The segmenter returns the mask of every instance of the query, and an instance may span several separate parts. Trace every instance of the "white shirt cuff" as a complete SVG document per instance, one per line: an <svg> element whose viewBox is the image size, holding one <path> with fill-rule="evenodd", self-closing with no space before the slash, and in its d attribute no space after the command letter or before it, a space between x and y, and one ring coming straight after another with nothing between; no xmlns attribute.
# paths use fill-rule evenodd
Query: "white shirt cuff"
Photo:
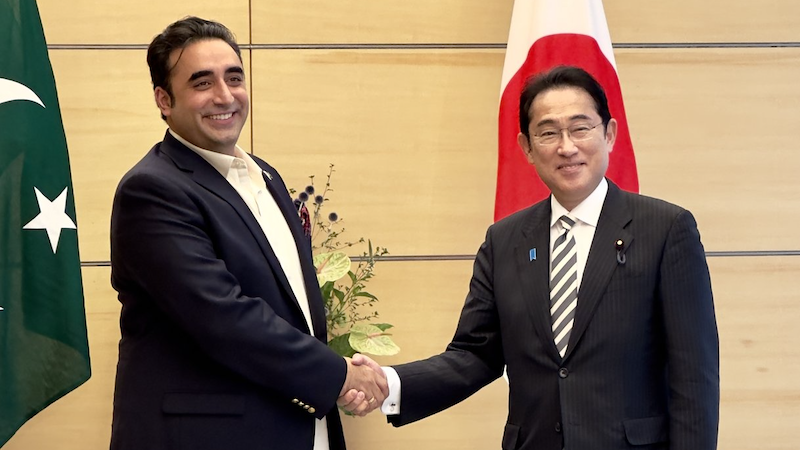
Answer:
<svg viewBox="0 0 800 450"><path fill-rule="evenodd" d="M401 383L400 378L396 371L391 367L382 367L387 379L389 390L389 394L381 406L381 412L386 415L396 415L400 414Z"/></svg>

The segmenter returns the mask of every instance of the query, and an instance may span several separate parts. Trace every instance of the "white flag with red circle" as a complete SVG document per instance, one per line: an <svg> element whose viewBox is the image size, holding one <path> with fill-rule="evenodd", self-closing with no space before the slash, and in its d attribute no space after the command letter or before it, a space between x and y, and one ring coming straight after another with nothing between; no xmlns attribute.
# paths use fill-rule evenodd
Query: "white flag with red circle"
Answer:
<svg viewBox="0 0 800 450"><path fill-rule="evenodd" d="M519 97L525 82L531 77L560 65L580 66L593 76L603 87L607 96L611 114L619 123L617 139L611 154L607 176L623 189L638 193L638 176L609 32L601 0L515 0L503 72L499 117L499 146L497 184L495 207L495 221L500 219L547 197L551 193L539 178L535 170L528 162L517 143L519 128Z"/></svg>

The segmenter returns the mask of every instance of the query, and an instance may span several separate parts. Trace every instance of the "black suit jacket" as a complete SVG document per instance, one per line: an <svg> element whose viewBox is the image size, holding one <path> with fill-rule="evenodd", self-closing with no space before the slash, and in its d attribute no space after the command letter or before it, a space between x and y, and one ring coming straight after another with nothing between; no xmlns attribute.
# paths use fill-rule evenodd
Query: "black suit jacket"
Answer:
<svg viewBox="0 0 800 450"><path fill-rule="evenodd" d="M718 339L709 273L695 220L688 211L659 200L622 191L610 182L579 290L575 322L565 357L561 358L554 345L549 308L549 228L551 211L549 198L491 226L476 258L470 290L453 340L444 353L423 361L395 367L402 381L400 415L389 418L396 426L409 423L453 405L500 376L506 364L509 381L509 411L502 444L503 449L555 450L668 449L710 450L716 448L719 404ZM625 264L617 262L616 240L623 239ZM537 249L537 259L531 260L530 249Z"/></svg>
<svg viewBox="0 0 800 450"><path fill-rule="evenodd" d="M254 216L232 186L208 163L169 134L122 178L114 199L111 229L112 282L122 304L120 345L114 400L111 449L259 449L312 450L315 418L327 417L332 450L345 448L335 401L346 377L346 362L327 347L323 305L313 268L310 245L303 235L296 211L276 170L254 157L264 171L265 182L287 220L298 247L314 329L310 331L276 257Z"/></svg>

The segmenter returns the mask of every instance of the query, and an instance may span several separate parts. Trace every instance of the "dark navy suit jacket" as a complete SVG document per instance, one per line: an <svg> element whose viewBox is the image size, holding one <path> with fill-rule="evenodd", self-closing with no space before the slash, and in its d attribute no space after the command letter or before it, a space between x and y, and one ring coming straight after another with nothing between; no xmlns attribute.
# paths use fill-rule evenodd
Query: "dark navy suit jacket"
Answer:
<svg viewBox="0 0 800 450"><path fill-rule="evenodd" d="M707 450L716 449L719 401L719 361L718 338L709 273L696 223L690 212L663 201L625 192L609 182L609 188L592 242L580 288L574 326L563 360L554 346L549 307L549 231L551 208L548 199L490 226L476 259L469 291L454 338L444 353L426 360L395 367L402 382L400 416L390 416L390 423L401 425L413 422L457 403L500 376L506 364L509 381L509 408L502 449L550 450L675 449ZM624 265L617 260L616 240L623 240ZM531 260L530 250L537 249L538 258Z"/></svg>
<svg viewBox="0 0 800 450"><path fill-rule="evenodd" d="M263 161L254 158L264 171L265 182L287 220L298 247L314 330L309 329L277 258L246 203L217 170L169 134L122 178L114 199L111 228L112 283L122 304L120 345L114 400L111 448L116 450L239 449L312 450L315 418L327 417L332 450L344 449L344 440L335 402L346 376L346 362L327 347L323 305L312 263L310 244L303 234L296 210L278 173Z"/></svg>

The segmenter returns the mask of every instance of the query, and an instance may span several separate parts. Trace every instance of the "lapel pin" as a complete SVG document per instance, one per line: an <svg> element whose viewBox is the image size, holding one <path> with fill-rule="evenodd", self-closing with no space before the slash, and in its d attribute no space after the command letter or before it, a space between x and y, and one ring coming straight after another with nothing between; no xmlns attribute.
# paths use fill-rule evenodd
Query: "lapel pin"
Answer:
<svg viewBox="0 0 800 450"><path fill-rule="evenodd" d="M532 261L536 260L536 248L533 248L529 250L529 255L530 261Z"/></svg>
<svg viewBox="0 0 800 450"><path fill-rule="evenodd" d="M626 256L623 252L624 248L624 241L621 239L617 239L614 244L615 245L616 253L616 257L618 264L624 265L626 262Z"/></svg>
<svg viewBox="0 0 800 450"><path fill-rule="evenodd" d="M265 170L263 170L263 174L266 176L269 181L272 181L273 178L271 174Z"/></svg>

